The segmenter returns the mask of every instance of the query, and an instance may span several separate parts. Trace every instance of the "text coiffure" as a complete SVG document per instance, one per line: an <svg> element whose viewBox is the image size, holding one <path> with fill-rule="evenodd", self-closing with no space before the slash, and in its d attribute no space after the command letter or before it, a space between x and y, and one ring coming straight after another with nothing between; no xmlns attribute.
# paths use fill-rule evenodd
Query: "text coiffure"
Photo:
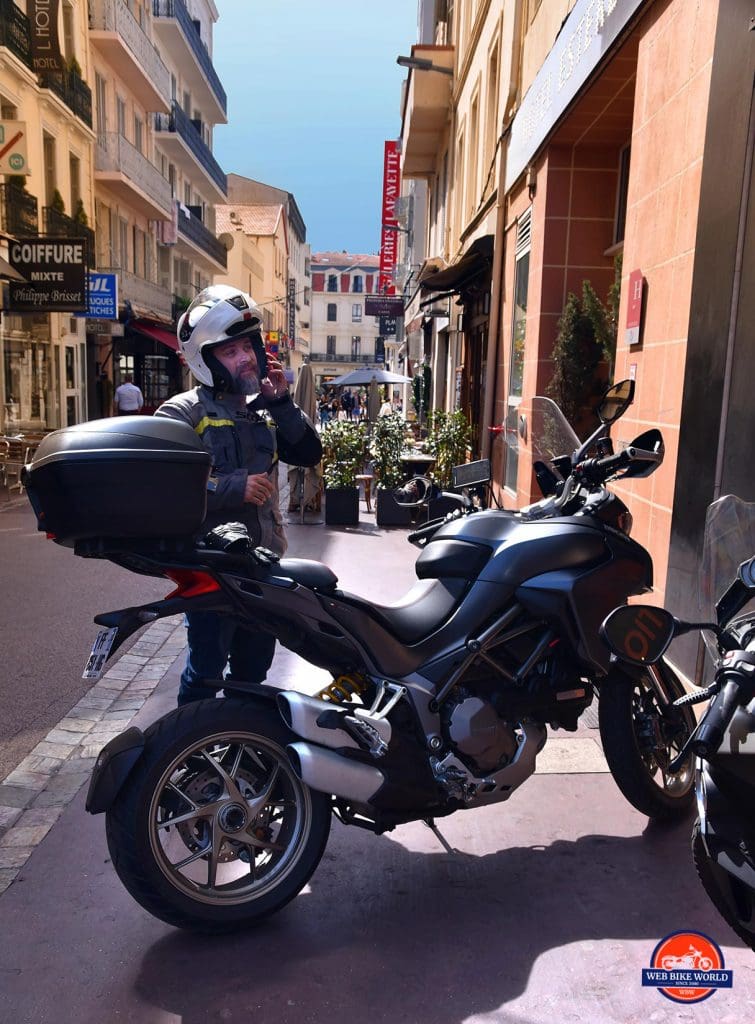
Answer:
<svg viewBox="0 0 755 1024"><path fill-rule="evenodd" d="M84 243L14 243L11 247L11 259L15 264L24 263L59 263L80 264L84 262Z"/></svg>

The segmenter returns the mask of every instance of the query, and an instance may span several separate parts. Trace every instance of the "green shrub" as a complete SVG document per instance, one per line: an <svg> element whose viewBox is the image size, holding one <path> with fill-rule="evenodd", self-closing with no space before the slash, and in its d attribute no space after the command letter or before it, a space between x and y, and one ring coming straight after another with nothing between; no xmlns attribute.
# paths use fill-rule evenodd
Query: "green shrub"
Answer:
<svg viewBox="0 0 755 1024"><path fill-rule="evenodd" d="M369 446L369 453L373 461L378 487L386 489L395 488L403 482L403 473L401 458L405 445L406 424L400 413L378 417L373 426Z"/></svg>
<svg viewBox="0 0 755 1024"><path fill-rule="evenodd" d="M463 412L459 411L450 412L435 410L429 415L430 429L425 446L435 459L433 477L441 488L448 489L452 486L452 468L467 462L467 449L471 439L471 428Z"/></svg>
<svg viewBox="0 0 755 1024"><path fill-rule="evenodd" d="M324 483L326 488L341 488L356 487L356 475L360 472L365 459L366 435L363 425L350 421L332 420L323 427L321 434L323 449Z"/></svg>

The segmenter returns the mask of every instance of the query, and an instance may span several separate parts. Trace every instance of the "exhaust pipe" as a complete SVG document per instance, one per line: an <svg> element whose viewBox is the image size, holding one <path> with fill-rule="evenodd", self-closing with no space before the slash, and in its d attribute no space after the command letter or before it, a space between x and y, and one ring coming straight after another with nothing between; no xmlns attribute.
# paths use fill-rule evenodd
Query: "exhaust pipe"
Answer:
<svg viewBox="0 0 755 1024"><path fill-rule="evenodd" d="M302 739L330 749L365 749L342 726L347 722L363 736L370 747L374 747L377 756L382 756L390 741L392 732L390 724L386 719L375 718L359 707L353 715L333 704L295 691L281 691L276 698L278 709L289 729Z"/></svg>
<svg viewBox="0 0 755 1024"><path fill-rule="evenodd" d="M330 794L356 803L367 804L385 782L383 773L375 767L347 759L333 751L302 742L298 742L287 746L286 750L294 771L300 780L314 790Z"/></svg>

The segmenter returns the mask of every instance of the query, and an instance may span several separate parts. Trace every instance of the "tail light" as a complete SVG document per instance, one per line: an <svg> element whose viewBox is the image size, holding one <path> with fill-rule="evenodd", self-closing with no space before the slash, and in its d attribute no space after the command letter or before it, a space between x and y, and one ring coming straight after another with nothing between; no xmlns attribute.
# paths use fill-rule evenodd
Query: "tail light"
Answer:
<svg viewBox="0 0 755 1024"><path fill-rule="evenodd" d="M177 597L186 598L194 597L218 591L222 588L213 576L206 572L194 570L171 569L163 574L177 585L176 589L167 595L165 601Z"/></svg>

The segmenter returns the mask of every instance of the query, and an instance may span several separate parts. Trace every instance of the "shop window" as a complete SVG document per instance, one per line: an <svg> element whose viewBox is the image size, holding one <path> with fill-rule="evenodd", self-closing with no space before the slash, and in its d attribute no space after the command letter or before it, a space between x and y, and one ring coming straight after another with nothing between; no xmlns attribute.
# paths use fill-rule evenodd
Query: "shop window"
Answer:
<svg viewBox="0 0 755 1024"><path fill-rule="evenodd" d="M519 453L518 415L522 397L526 331L526 319L528 300L528 285L531 239L531 214L528 210L518 221L515 255L514 305L511 337L509 381L505 430L506 448L505 487L513 491L517 488Z"/></svg>
<svg viewBox="0 0 755 1024"><path fill-rule="evenodd" d="M328 356L334 356L336 352L336 336L328 335L326 341L326 351Z"/></svg>
<svg viewBox="0 0 755 1024"><path fill-rule="evenodd" d="M620 151L616 207L616 213L614 237L614 245L624 241L627 206L631 148L628 144Z"/></svg>
<svg viewBox="0 0 755 1024"><path fill-rule="evenodd" d="M334 303L327 303L327 321L332 322L337 322L337 305Z"/></svg>

